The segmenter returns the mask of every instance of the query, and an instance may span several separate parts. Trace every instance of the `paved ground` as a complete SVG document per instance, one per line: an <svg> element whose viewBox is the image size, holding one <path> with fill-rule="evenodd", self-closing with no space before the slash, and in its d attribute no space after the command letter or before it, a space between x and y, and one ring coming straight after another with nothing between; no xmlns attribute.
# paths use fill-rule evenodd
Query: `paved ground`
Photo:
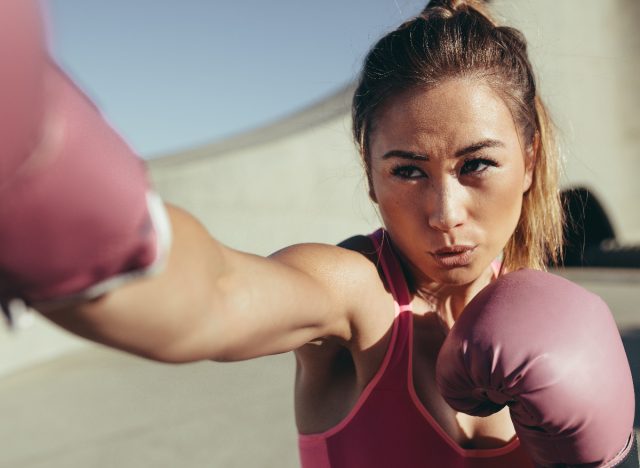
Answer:
<svg viewBox="0 0 640 468"><path fill-rule="evenodd" d="M5 468L189 468L212 467L230 468L263 467L285 468L298 466L292 399L293 371L294 363L292 354L233 364L203 363L179 366L161 365L109 350L98 348L71 353L52 362L3 378L0 387L0 441L0 467Z"/></svg>
<svg viewBox="0 0 640 468"><path fill-rule="evenodd" d="M232 364L204 363L179 366L161 365L102 348L92 348L74 352L50 362L15 373L0 380L0 412L1 468L159 468L244 467L288 468L298 466L292 402L294 360L291 354ZM574 274L573 278L599 293L609 302L618 323L634 374L637 392L640 388L640 272L627 276ZM636 414L636 425L640 427L640 409Z"/></svg>

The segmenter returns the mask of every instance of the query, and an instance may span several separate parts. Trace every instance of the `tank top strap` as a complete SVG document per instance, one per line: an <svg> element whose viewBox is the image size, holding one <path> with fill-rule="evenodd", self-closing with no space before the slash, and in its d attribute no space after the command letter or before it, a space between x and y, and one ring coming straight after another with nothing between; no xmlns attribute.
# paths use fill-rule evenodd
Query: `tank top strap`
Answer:
<svg viewBox="0 0 640 468"><path fill-rule="evenodd" d="M413 319L411 307L411 299L402 268L389 236L382 228L370 235L375 248L378 260L387 286L390 290L394 300L395 310L394 329L385 360L386 368L381 369L382 374L376 388L401 388L406 389L408 384L408 375L411 355L410 351Z"/></svg>
<svg viewBox="0 0 640 468"><path fill-rule="evenodd" d="M402 268L395 252L389 236L383 228L382 227L369 236L372 240L387 284L399 309L398 312L402 312L410 309L411 298L409 294L408 289Z"/></svg>

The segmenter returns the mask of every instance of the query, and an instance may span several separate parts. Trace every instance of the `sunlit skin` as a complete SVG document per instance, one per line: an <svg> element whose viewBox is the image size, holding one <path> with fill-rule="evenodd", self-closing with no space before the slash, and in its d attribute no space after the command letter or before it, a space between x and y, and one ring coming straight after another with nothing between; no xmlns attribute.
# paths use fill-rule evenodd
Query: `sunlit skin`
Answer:
<svg viewBox="0 0 640 468"><path fill-rule="evenodd" d="M532 170L531 144L525 146L509 109L501 97L483 82L469 79L450 79L433 88L408 90L391 98L377 115L370 139L370 175L371 197L377 204L385 226L401 255L417 296L426 299L446 297L448 306L442 313L447 322L453 322L468 300L490 280L490 264L500 253L514 231L521 212L523 195L531 186Z"/></svg>

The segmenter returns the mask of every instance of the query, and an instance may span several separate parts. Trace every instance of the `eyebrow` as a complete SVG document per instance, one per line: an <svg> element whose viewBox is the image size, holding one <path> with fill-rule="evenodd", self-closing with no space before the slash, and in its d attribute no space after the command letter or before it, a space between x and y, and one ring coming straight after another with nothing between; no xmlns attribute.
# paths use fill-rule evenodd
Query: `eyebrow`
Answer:
<svg viewBox="0 0 640 468"><path fill-rule="evenodd" d="M387 152L381 158L385 160L391 158L398 158L412 160L427 161L429 160L429 156L425 154L421 154L409 151L399 150L391 150Z"/></svg>
<svg viewBox="0 0 640 468"><path fill-rule="evenodd" d="M488 148L505 147L504 143L498 140L490 139L485 139L458 150L454 155L455 157L459 157L474 153L483 149ZM383 155L382 159L398 158L410 160L429 161L430 157L426 154L422 154L403 150L390 150Z"/></svg>
<svg viewBox="0 0 640 468"><path fill-rule="evenodd" d="M459 157L474 153L480 150L487 148L494 148L498 147L502 148L505 146L504 143L498 140L490 139L484 139L486 140L479 141L459 150L455 152L455 157Z"/></svg>

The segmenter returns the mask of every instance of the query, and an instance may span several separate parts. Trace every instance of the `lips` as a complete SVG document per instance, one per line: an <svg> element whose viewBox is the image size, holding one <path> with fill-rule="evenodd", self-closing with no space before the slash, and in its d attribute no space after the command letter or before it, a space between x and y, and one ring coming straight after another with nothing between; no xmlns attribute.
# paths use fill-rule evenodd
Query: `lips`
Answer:
<svg viewBox="0 0 640 468"><path fill-rule="evenodd" d="M435 260L437 264L443 268L453 268L466 266L471 262L473 254L475 250L475 246L463 245L453 245L455 246L450 246L439 249L430 253Z"/></svg>

